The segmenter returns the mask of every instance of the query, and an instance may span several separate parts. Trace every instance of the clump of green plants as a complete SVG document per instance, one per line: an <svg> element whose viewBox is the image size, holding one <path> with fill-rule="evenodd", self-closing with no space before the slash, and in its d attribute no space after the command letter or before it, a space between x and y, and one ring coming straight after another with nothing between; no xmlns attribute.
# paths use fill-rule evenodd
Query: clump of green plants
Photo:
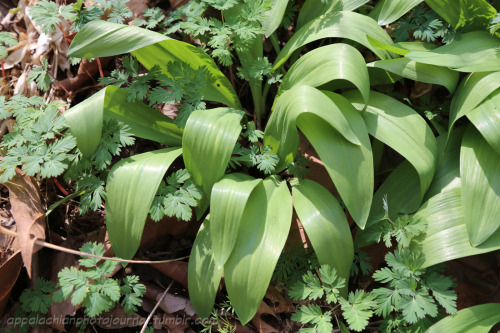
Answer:
<svg viewBox="0 0 500 333"><path fill-rule="evenodd" d="M101 263L100 259L88 257L79 259L79 266L87 268L84 270L73 267L67 267L61 270L58 274L59 281L53 298L55 302L60 302L71 297L71 303L75 305L81 305L84 309L85 314L90 317L94 317L99 315L103 312L111 310L116 304L120 303L127 314L137 312L137 308L141 303L141 297L145 294L146 290L145 286L139 283L139 278L136 276L126 276L120 281L111 277L113 273L119 264L119 262L107 260ZM88 242L81 247L80 251L99 256L104 255L104 245L101 243L92 243Z"/></svg>
<svg viewBox="0 0 500 333"><path fill-rule="evenodd" d="M6 58L8 54L6 46L8 47L12 47L17 45L18 43L17 39L10 33L8 32L2 32L4 31L0 32L0 63L2 70L2 74L5 78L6 75L4 67L4 58Z"/></svg>
<svg viewBox="0 0 500 333"><path fill-rule="evenodd" d="M48 312L53 302L61 302L66 299L70 298L73 305L82 307L86 316L92 318L110 310L118 304L122 306L125 312L131 314L136 312L146 291L145 286L139 282L139 278L134 275L129 275L119 279L111 278L120 262L86 257L78 260L80 268L74 267L66 267L58 273L58 281L56 285L42 278L37 279L32 289L25 289L19 299L20 303L15 312L13 320L7 320L7 323L12 322L15 329L21 332L28 332L30 328L36 328ZM80 247L80 251L94 255L101 256L105 253L103 243L89 242Z"/></svg>
<svg viewBox="0 0 500 333"><path fill-rule="evenodd" d="M422 41L433 42L438 40L444 43L449 43L454 40L455 31L435 12L424 4L419 4L400 19L394 23L394 28L392 32L395 38L394 42L404 42L410 40L412 38L416 40L421 39Z"/></svg>
<svg viewBox="0 0 500 333"><path fill-rule="evenodd" d="M214 308L208 318L202 319L201 324L204 328L199 331L202 332L211 332L231 333L236 332L237 326L232 323L229 319L235 317L234 309L231 305L229 300L228 300L216 305L221 309Z"/></svg>

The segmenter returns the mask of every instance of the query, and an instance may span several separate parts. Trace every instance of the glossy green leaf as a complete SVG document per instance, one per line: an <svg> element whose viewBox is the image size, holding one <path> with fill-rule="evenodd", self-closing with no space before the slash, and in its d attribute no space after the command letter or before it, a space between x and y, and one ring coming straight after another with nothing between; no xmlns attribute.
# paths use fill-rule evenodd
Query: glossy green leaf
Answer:
<svg viewBox="0 0 500 333"><path fill-rule="evenodd" d="M397 20L424 0L382 0L378 2L370 13L370 17L374 18L378 23L380 25L386 25L392 23Z"/></svg>
<svg viewBox="0 0 500 333"><path fill-rule="evenodd" d="M291 224L292 212L292 200L286 182L278 183L275 177L269 177L257 186L252 194L244 212L235 248L224 266L225 281L228 295L239 319L243 325L252 319L257 311L269 285L276 264L285 244Z"/></svg>
<svg viewBox="0 0 500 333"><path fill-rule="evenodd" d="M496 10L485 0L424 0L435 12L449 23L455 31L461 29L464 31L481 30L487 30L489 27L489 20L496 16Z"/></svg>
<svg viewBox="0 0 500 333"><path fill-rule="evenodd" d="M492 93L500 87L500 72L495 72L473 73L463 79L457 89L452 101L450 109L450 129L455 122L463 116L466 115L479 105Z"/></svg>
<svg viewBox="0 0 500 333"><path fill-rule="evenodd" d="M425 234L416 241L412 243L411 248L415 251L421 251L425 257L424 267L427 267L451 260L468 256L489 252L500 249L500 231L495 232L490 238L477 247L473 247L470 242L467 233L463 212L461 190L460 182L453 182L453 186L449 186L447 190L440 193L428 200L413 217L414 220L422 219L426 221L428 226Z"/></svg>
<svg viewBox="0 0 500 333"><path fill-rule="evenodd" d="M458 83L459 73L444 67L415 62L405 58L398 58L396 59L384 60L368 63L367 66L379 68L396 74L411 80L445 86L452 95Z"/></svg>
<svg viewBox="0 0 500 333"><path fill-rule="evenodd" d="M131 25L124 25L102 21L94 21L85 25L74 38L68 51L68 56L80 58L103 57L131 52L148 70L155 65L159 65L164 74L169 75L167 67L168 62L178 61L188 63L194 70L203 66L207 67L207 85L203 91L204 99L223 103L231 107L240 108L240 104L236 94L229 81L219 69L211 57L200 49L190 44L175 40L158 33Z"/></svg>
<svg viewBox="0 0 500 333"><path fill-rule="evenodd" d="M170 146L180 146L182 134L182 130L175 125L171 119L155 110L140 102L131 102L127 101L128 94L123 90L114 86L109 86L68 110L63 114L72 135L76 138L78 147L83 154L87 156L91 155L96 149L102 134L103 119L115 119L127 124L130 128L133 135L158 142Z"/></svg>
<svg viewBox="0 0 500 333"><path fill-rule="evenodd" d="M498 89L488 97L472 111L467 114L468 118L481 133L486 140L495 151L500 155L500 118L497 116L500 109L500 89Z"/></svg>
<svg viewBox="0 0 500 333"><path fill-rule="evenodd" d="M500 53L497 51L500 46L500 39L491 35L485 31L476 31L463 34L457 34L454 41L446 45L442 46L430 51L416 51L406 54L406 57L414 61L422 63L452 68L452 69L463 72L480 72L500 70Z"/></svg>
<svg viewBox="0 0 500 333"><path fill-rule="evenodd" d="M438 160L433 180L424 197L424 202L426 201L435 195L455 186L457 182L460 183L460 152L464 130L466 128L461 127L453 131L448 139L446 133L436 138L438 146Z"/></svg>
<svg viewBox="0 0 500 333"><path fill-rule="evenodd" d="M289 1L287 0L274 0L272 8L266 13L266 17L262 23L262 27L264 28L265 32L265 36L268 37L278 28L282 21Z"/></svg>
<svg viewBox="0 0 500 333"><path fill-rule="evenodd" d="M190 172L193 182L200 186L205 194L204 199L197 210L199 214L208 207L208 201L213 185L223 177L233 150L242 128L240 123L243 116L243 112L228 108L214 108L216 109L194 111L189 118L187 122L182 140L182 149L184 162L187 170Z"/></svg>
<svg viewBox="0 0 500 333"><path fill-rule="evenodd" d="M391 173L377 190L373 197L372 203L369 216L365 230L359 230L356 234L355 241L358 247L364 247L377 242L378 238L377 233L380 229L377 223L385 217L385 212L383 204L384 197L387 198L389 217L395 220L400 213L406 214L415 212L418 209L421 202L420 187L420 183L418 175L414 167L407 161L402 161Z"/></svg>
<svg viewBox="0 0 500 333"><path fill-rule="evenodd" d="M414 167L417 171L420 177L421 199L432 181L437 161L437 144L432 131L425 121L419 114L409 107L398 101L386 95L372 91L370 95L370 99L366 111L362 115L370 134L395 150L407 159ZM359 110L364 109L364 104L360 94L356 91L350 91L343 95Z"/></svg>
<svg viewBox="0 0 500 333"><path fill-rule="evenodd" d="M194 309L200 318L208 318L212 312L217 292L218 287L220 283L223 272L222 267L218 267L215 261L213 250L212 238L210 232L210 217L206 218L197 235L191 250L188 267L188 284L189 298Z"/></svg>
<svg viewBox="0 0 500 333"><path fill-rule="evenodd" d="M311 21L298 30L287 43L279 54L274 64L273 70L275 70L282 66L294 51L311 42L328 37L346 38L359 43L373 51L380 59L387 59L391 58L391 54L385 50L376 49L369 43L366 36L369 35L375 39L390 45L394 43L388 34L372 19L364 15L353 12L342 11L344 12L332 12Z"/></svg>
<svg viewBox="0 0 500 333"><path fill-rule="evenodd" d="M353 47L346 44L338 43L314 49L303 56L289 69L284 77L280 87L280 91L288 90L295 86L304 85L315 87L322 85L331 81L341 79L349 81L357 87L363 96L366 102L368 101L370 86L370 80L363 56Z"/></svg>
<svg viewBox="0 0 500 333"><path fill-rule="evenodd" d="M500 154L496 153L476 129L471 126L466 131L462 142L462 146L460 156L460 171L462 183L462 201L464 216L468 234L472 245L476 246L481 244L489 238L500 226L500 195Z"/></svg>
<svg viewBox="0 0 500 333"><path fill-rule="evenodd" d="M405 55L410 52L409 50L396 46L396 44L391 45L383 43L379 41L368 35L367 34L367 39L370 44L374 47L378 49L383 49L394 53L400 55Z"/></svg>
<svg viewBox="0 0 500 333"><path fill-rule="evenodd" d="M152 202L165 173L174 160L180 156L181 148L167 148L137 155L124 159L115 164L108 175L107 182L106 215L106 225L110 241L115 254L120 258L131 259L139 247L144 227Z"/></svg>
<svg viewBox="0 0 500 333"><path fill-rule="evenodd" d="M323 162L339 193L356 223L363 228L367 219L372 198L373 186L373 161L369 139L365 124L359 112L344 98L337 94L329 92L321 92L314 88L306 86L300 86L284 92L277 100L264 134L264 144L270 146L280 159L276 171L282 170L292 162L299 146L299 136L297 128L301 130L313 146ZM358 140L359 144L353 143L354 139Z"/></svg>
<svg viewBox="0 0 500 333"><path fill-rule="evenodd" d="M213 186L211 194L211 220L210 227L214 256L218 265L222 267L230 255L236 243L238 233L245 207L253 190L261 181L245 174L233 173L226 176Z"/></svg>
<svg viewBox="0 0 500 333"><path fill-rule="evenodd" d="M500 303L488 303L469 307L461 310L455 315L446 317L442 319L428 328L427 333L441 333L445 332L462 333L488 333L494 325L500 321Z"/></svg>
<svg viewBox="0 0 500 333"><path fill-rule="evenodd" d="M335 197L321 185L311 180L304 180L301 182L293 185L292 191L294 207L321 265L327 264L336 269L340 277L349 280L350 271L353 259L353 243L349 225L342 208ZM347 283L344 291L347 295Z"/></svg>
<svg viewBox="0 0 500 333"><path fill-rule="evenodd" d="M299 28L310 21L322 15L332 11L352 11L370 1L368 0L336 0L326 1L310 0L306 0L302 7L301 7L297 21L297 28Z"/></svg>

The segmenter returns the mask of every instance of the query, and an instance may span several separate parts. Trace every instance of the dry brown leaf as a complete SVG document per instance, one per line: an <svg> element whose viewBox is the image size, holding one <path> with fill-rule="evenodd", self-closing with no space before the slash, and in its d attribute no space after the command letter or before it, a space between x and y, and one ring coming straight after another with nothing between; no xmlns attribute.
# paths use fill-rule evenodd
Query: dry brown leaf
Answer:
<svg viewBox="0 0 500 333"><path fill-rule="evenodd" d="M182 285L187 288L188 284L187 280L188 262L177 261L173 262L163 263L150 265L153 267Z"/></svg>
<svg viewBox="0 0 500 333"><path fill-rule="evenodd" d="M275 333L279 332L278 326L277 319L275 323L275 327L263 319L263 316L267 315L267 319L273 318L276 319L276 317L271 308L263 301L262 301L256 314L252 319L252 323L254 324L257 329L258 333Z"/></svg>
<svg viewBox="0 0 500 333"><path fill-rule="evenodd" d="M45 216L40 197L40 190L34 178L27 175L23 175L18 168L15 176L5 184L9 189L9 197L12 208L12 214L15 219L21 252L24 264L30 277L31 277L31 270L32 256L34 252L38 251L41 247L35 244L36 239L45 240Z"/></svg>
<svg viewBox="0 0 500 333"><path fill-rule="evenodd" d="M270 285L267 290L265 295L265 299L266 298L272 302L274 306L274 313L292 313L296 310L295 309L294 305L289 301L284 298L279 290L274 286Z"/></svg>
<svg viewBox="0 0 500 333"><path fill-rule="evenodd" d="M1 316L9 298L11 291L13 287L16 282L22 267L22 263L23 263L21 255L20 250L14 253L0 268L0 316Z"/></svg>

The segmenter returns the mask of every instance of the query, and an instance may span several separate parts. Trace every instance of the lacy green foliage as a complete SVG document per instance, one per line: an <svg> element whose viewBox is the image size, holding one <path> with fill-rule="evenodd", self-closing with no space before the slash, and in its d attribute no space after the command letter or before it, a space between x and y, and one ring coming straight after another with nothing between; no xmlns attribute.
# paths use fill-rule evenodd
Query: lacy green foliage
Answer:
<svg viewBox="0 0 500 333"><path fill-rule="evenodd" d="M125 19L131 17L132 13L126 4L129 0L95 0L96 4L91 6L83 7L84 1L80 0L73 4L65 5L60 6L54 2L43 0L32 7L29 13L36 24L41 26L43 32L47 34L53 33L61 23L62 19L72 21L71 30L78 31L87 23L94 20L100 19L106 16L107 21L118 23L123 23Z"/></svg>
<svg viewBox="0 0 500 333"><path fill-rule="evenodd" d="M73 157L70 165L65 177L67 180L71 179L75 181L75 192L85 192L81 197L79 211L82 215L90 209L94 211L101 207L102 202L105 198L105 183L108 173L107 171L112 162L113 157L120 155L124 147L134 144L135 139L130 132L130 127L114 119L108 121L104 121L102 135L97 148L91 156L86 158L78 151Z"/></svg>
<svg viewBox="0 0 500 333"><path fill-rule="evenodd" d="M149 212L153 221L158 221L162 219L164 215L171 217L175 216L179 220L189 221L192 216L192 208L197 206L202 197L202 192L190 179L190 175L188 171L184 169L180 169L167 177L166 182L162 181L158 191L153 201Z"/></svg>
<svg viewBox="0 0 500 333"><path fill-rule="evenodd" d="M232 53L235 49L239 51L245 51L248 47L250 42L257 36L264 33L261 23L265 17L264 13L271 8L272 1L266 0L244 1L232 0L228 1L210 0L194 0L170 14L164 24L169 27L164 33L170 34L180 30L186 34L192 34L193 38L200 39L204 46L210 47L211 55L219 61L223 66L230 66L233 62ZM208 18L203 15L210 7L221 12L221 20L214 17ZM238 6L238 16L224 16L224 11L229 10L236 5Z"/></svg>
<svg viewBox="0 0 500 333"><path fill-rule="evenodd" d="M136 311L141 302L140 298L145 294L146 290L145 286L139 283L139 278L136 276L126 276L121 282L110 277L118 264L118 262L107 260L100 264L100 259L87 257L79 260L80 266L85 267L85 270L81 270L75 267L67 267L61 270L58 274L59 282L53 298L57 303L70 298L73 305L80 305L84 308L85 314L90 317L94 317L113 308L121 299L120 303L128 314ZM92 243L88 242L83 245L80 251L100 256L104 255L104 246L100 243Z"/></svg>
<svg viewBox="0 0 500 333"><path fill-rule="evenodd" d="M282 78L282 74L272 75L272 65L269 61L267 57L257 57L253 63L248 67L238 67L238 76L243 79L248 81L253 80L262 81L265 76L269 79L267 81L269 84L281 82Z"/></svg>
<svg viewBox="0 0 500 333"><path fill-rule="evenodd" d="M500 28L500 13L495 16L497 17L492 18L490 22L490 32L491 34L495 34Z"/></svg>
<svg viewBox="0 0 500 333"><path fill-rule="evenodd" d="M230 333L235 332L236 328L237 328L230 320L231 317L235 317L234 309L231 305L230 300L217 304L221 308L218 311L215 307L209 317L201 321L201 325L204 327L199 332L211 332Z"/></svg>
<svg viewBox="0 0 500 333"><path fill-rule="evenodd" d="M17 40L11 33L7 32L0 32L0 59L4 58L8 55L7 51L6 46L11 47L12 47L18 44Z"/></svg>
<svg viewBox="0 0 500 333"><path fill-rule="evenodd" d="M285 28L289 28L292 24L293 23L298 12L298 6L293 1L289 1L287 5L282 22L282 24Z"/></svg>
<svg viewBox="0 0 500 333"><path fill-rule="evenodd" d="M23 318L25 321L19 322L14 320L13 330L9 330L2 326L1 327L2 332L16 332L27 333L33 328L37 327L41 319L47 314L52 303L52 293L54 292L55 288L53 283L42 278L37 278L33 287L33 289L25 289L20 296L18 305L16 305L14 312L14 318Z"/></svg>
<svg viewBox="0 0 500 333"><path fill-rule="evenodd" d="M385 318L383 326L393 329L409 327L415 324L424 326L430 323L429 317L434 318L438 316L438 305L444 308L447 313L456 314L456 295L452 289L453 285L452 278L444 276L435 268L422 269L425 260L422 254L414 252L408 249L401 249L395 252L387 254L385 258L388 266L375 272L372 278L388 286L371 291L377 298L379 305L375 313Z"/></svg>
<svg viewBox="0 0 500 333"><path fill-rule="evenodd" d="M334 310L340 306L344 318L348 324L350 329L357 331L361 331L365 328L377 305L375 299L375 295L359 290L350 293L346 299L340 295L340 290L345 287L345 279L337 276L336 270L328 265L322 265L315 275L311 270L304 275L301 280L292 285L289 293L290 297L296 300L308 300L308 301L322 304L327 303L330 310L323 312L322 308L317 304L302 305L292 315L291 319L305 324L309 324L310 327L301 329L300 332L312 332L323 333L332 332L333 326L331 322L334 315L337 323L340 323Z"/></svg>
<svg viewBox="0 0 500 333"><path fill-rule="evenodd" d="M369 262L371 258L369 257L367 253L361 250L355 245L353 263L351 267L350 274L350 276L359 275L360 273L363 275L368 275L371 271L372 268L370 262Z"/></svg>
<svg viewBox="0 0 500 333"><path fill-rule="evenodd" d="M279 258L272 276L272 280L287 285L291 285L300 280L303 275L307 273L307 271L319 266L317 259L314 254L310 249L304 248L304 244L293 243L289 248L285 248Z"/></svg>
<svg viewBox="0 0 500 333"><path fill-rule="evenodd" d="M37 66L32 68L27 78L27 82L30 83L34 81L39 89L43 91L47 91L49 89L50 85L53 81L53 80L49 74L48 69L48 62L45 58L42 62L41 66Z"/></svg>
<svg viewBox="0 0 500 333"><path fill-rule="evenodd" d="M241 134L238 141L235 146L229 163L230 168L235 169L242 166L242 164L249 168L256 167L261 172L265 174L272 174L274 171L279 159L277 155L271 152L271 148L268 146L261 146L258 139L262 139L264 134L262 131L256 129L254 123L249 123L243 126L244 131ZM243 141L244 137L249 141L249 148L243 146Z"/></svg>
<svg viewBox="0 0 500 333"><path fill-rule="evenodd" d="M385 212L384 218L377 224L377 228L371 228L366 232L371 234L369 237L377 242L384 241L384 244L388 247L392 247L392 240L395 239L399 248L408 247L412 239L413 239L426 231L427 225L426 221L424 219L414 220L411 216L405 215L401 215L393 222L389 217L387 197L384 196L383 201L383 205Z"/></svg>
<svg viewBox="0 0 500 333"><path fill-rule="evenodd" d="M158 26L165 20L165 16L162 12L160 8L154 7L156 8L150 8L143 10L143 16L147 19L145 20L139 18L135 18L132 22L137 25L141 27L144 27L148 29L153 29Z"/></svg>
<svg viewBox="0 0 500 333"><path fill-rule="evenodd" d="M290 163L287 170L289 174L300 179L303 179L306 175L310 173L309 167L310 163L310 160L304 156L298 154L294 161Z"/></svg>
<svg viewBox="0 0 500 333"><path fill-rule="evenodd" d="M21 307L26 313L32 312L46 314L48 311L52 302L52 298L51 294L54 292L55 288L51 282L46 280L42 278L38 278L35 282L33 289L25 289L20 297Z"/></svg>
<svg viewBox="0 0 500 333"><path fill-rule="evenodd" d="M450 43L454 38L455 32L447 23L443 21L439 15L427 7L422 3L411 10L394 24L393 34L395 37L395 42L401 42L409 40L411 35L415 39L419 39L430 42L440 38L443 43Z"/></svg>
<svg viewBox="0 0 500 333"><path fill-rule="evenodd" d="M129 93L128 100L132 102L138 100L146 100L151 106L155 106L161 109L165 105L169 105L176 104L179 111L179 113L174 121L179 128L184 128L190 114L195 110L205 109L207 105L202 101L203 97L200 92L206 85L206 67L202 66L196 70L192 69L188 64L179 61L173 62L169 62L167 66L170 76L161 73L159 66L152 67L148 73L143 75L138 74L139 69L137 59L128 56L123 59L124 70L115 69L111 73L111 77L100 78L100 83L108 85L110 84L122 87Z"/></svg>
<svg viewBox="0 0 500 333"><path fill-rule="evenodd" d="M340 299L341 308L343 312L343 316L347 322L350 329L357 331L362 331L368 324L368 322L377 306L377 302L375 300L375 296L362 290L358 290L354 292L350 292L347 300L343 298Z"/></svg>
<svg viewBox="0 0 500 333"><path fill-rule="evenodd" d="M0 168L3 172L0 177L0 182L4 182L10 179L15 175L17 167L21 167L26 174L33 176L40 174L42 178L58 176L63 173L74 156L71 152L76 148L76 141L69 133L61 134L66 128L64 120L58 109L66 105L59 101L53 101L45 106L42 97L34 97L28 98L22 95L17 95L6 101L4 96L0 97L0 118L4 119L12 115L17 121L12 132L5 135L0 146L6 152L0 163Z"/></svg>

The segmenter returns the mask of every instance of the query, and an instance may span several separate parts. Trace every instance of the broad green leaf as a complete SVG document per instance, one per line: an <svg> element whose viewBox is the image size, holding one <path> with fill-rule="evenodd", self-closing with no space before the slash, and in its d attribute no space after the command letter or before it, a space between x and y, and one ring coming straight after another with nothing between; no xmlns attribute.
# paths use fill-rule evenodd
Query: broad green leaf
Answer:
<svg viewBox="0 0 500 333"><path fill-rule="evenodd" d="M463 116L466 115L477 107L492 93L500 87L500 71L496 72L472 73L463 79L457 89L452 101L450 109L450 118L449 123L451 129L456 121Z"/></svg>
<svg viewBox="0 0 500 333"><path fill-rule="evenodd" d="M271 9L266 13L266 17L262 23L262 27L264 28L265 32L265 36L268 37L278 28L282 21L288 4L289 0L273 0L273 5Z"/></svg>
<svg viewBox="0 0 500 333"><path fill-rule="evenodd" d="M126 259L131 259L138 249L148 213L161 181L170 165L181 153L181 149L167 148L133 156L122 160L114 165L107 178L106 225L110 241L115 254L119 257Z"/></svg>
<svg viewBox="0 0 500 333"><path fill-rule="evenodd" d="M383 49L394 53L400 55L405 55L410 52L409 50L396 46L396 44L390 45L381 42L368 35L367 34L367 39L370 44L374 47L378 49Z"/></svg>
<svg viewBox="0 0 500 333"><path fill-rule="evenodd" d="M394 149L408 160L418 172L420 179L420 194L422 198L430 184L434 175L437 158L437 146L435 138L430 128L422 117L411 108L396 100L386 95L372 91L366 111L362 114L369 133L377 139ZM362 110L364 106L361 96L357 91L350 91L343 95L358 109Z"/></svg>
<svg viewBox="0 0 500 333"><path fill-rule="evenodd" d="M309 43L320 39L332 37L345 38L355 41L370 49L381 59L387 59L391 58L391 54L385 50L381 50L373 47L368 41L366 36L369 35L375 39L389 45L393 44L392 40L388 34L372 19L364 15L353 12L342 11L344 12L334 12L328 13L306 24L295 33L279 54L274 64L273 70L275 70L282 66L294 51Z"/></svg>
<svg viewBox="0 0 500 333"><path fill-rule="evenodd" d="M406 57L414 61L422 63L452 68L457 71L466 72L480 72L500 70L500 56L498 49L500 46L500 39L491 35L485 31L476 31L463 34L457 34L454 41L446 45L442 46L430 51L416 51L406 54Z"/></svg>
<svg viewBox="0 0 500 333"><path fill-rule="evenodd" d="M231 156L233 150L242 128L240 123L244 112L228 108L214 108L216 109L194 111L189 118L185 128L182 143L183 157L186 168L189 172L195 184L201 187L205 195L197 210L198 217L208 206L212 186L223 177Z"/></svg>
<svg viewBox="0 0 500 333"><path fill-rule="evenodd" d="M462 333L488 333L494 325L500 322L500 303L488 303L469 307L461 310L455 315L446 317L442 319L428 328L427 333L441 333L445 332Z"/></svg>
<svg viewBox="0 0 500 333"><path fill-rule="evenodd" d="M451 260L464 257L494 251L500 249L500 231L497 230L489 239L477 247L473 247L470 242L467 233L463 212L460 182L454 182L446 190L429 199L419 210L413 217L416 224L420 218L426 221L428 226L426 232L423 236L419 236L417 240L412 242L411 247L414 251L421 251L425 257L424 267L427 267Z"/></svg>
<svg viewBox="0 0 500 333"><path fill-rule="evenodd" d="M347 283L349 276L354 254L352 237L347 219L343 210L335 197L321 185L311 180L304 180L297 184L293 184L292 191L294 205L295 209L321 265L327 264L336 269L339 276L346 280L346 288L343 289L345 298L347 294Z"/></svg>
<svg viewBox="0 0 500 333"><path fill-rule="evenodd" d="M367 66L379 68L396 74L411 80L445 86L452 95L458 83L459 73L444 67L415 62L405 58L398 58L396 59L384 60L368 63Z"/></svg>
<svg viewBox="0 0 500 333"><path fill-rule="evenodd" d="M278 183L275 177L269 177L257 186L252 194L244 212L235 248L224 266L225 281L228 295L238 317L243 325L250 321L256 313L269 285L276 264L286 241L290 227L293 209L291 197L286 182Z"/></svg>
<svg viewBox="0 0 500 333"><path fill-rule="evenodd" d="M489 238L500 226L500 195L500 154L496 153L476 129L471 126L466 131L462 142L462 146L460 156L460 172L462 183L462 201L464 216L468 234L472 245L476 246L481 244Z"/></svg>
<svg viewBox="0 0 500 333"><path fill-rule="evenodd" d="M202 318L208 318L213 308L218 287L220 283L223 271L216 263L214 258L212 238L210 232L210 219L208 216L199 230L191 250L188 267L188 284L189 298L192 305L197 314Z"/></svg>
<svg viewBox="0 0 500 333"><path fill-rule="evenodd" d="M297 152L299 145L299 136L297 128L301 130L318 153L344 202L356 222L362 229L365 225L371 203L373 190L373 161L367 129L359 112L344 98L337 94L329 92L321 92L314 88L306 86L300 86L284 92L277 100L264 134L264 144L270 146L280 159L276 171L282 170L292 162ZM355 140L348 140L352 138L358 140L359 144L355 144Z"/></svg>
<svg viewBox="0 0 500 333"><path fill-rule="evenodd" d="M378 2L370 13L370 17L374 18L378 23L380 25L386 25L392 23L397 20L424 0L382 0Z"/></svg>
<svg viewBox="0 0 500 333"><path fill-rule="evenodd" d="M338 43L314 49L303 56L289 69L284 77L280 87L280 91L288 90L295 86L305 85L315 87L322 85L331 81L341 79L349 81L356 86L364 97L365 102L368 101L370 86L370 80L363 56L353 47L346 44Z"/></svg>
<svg viewBox="0 0 500 333"><path fill-rule="evenodd" d="M378 242L378 238L371 238L376 236L376 231L380 230L377 223L385 217L385 211L383 205L383 197L387 198L389 217L395 220L401 212L406 214L415 212L418 208L421 202L419 177L414 167L407 161L402 161L391 173L374 194L369 216L365 230L359 230L356 235L356 243L360 248Z"/></svg>
<svg viewBox="0 0 500 333"><path fill-rule="evenodd" d="M109 86L68 110L63 114L72 135L76 138L78 147L83 154L87 156L91 155L96 149L102 134L102 129L103 119L116 119L128 125L131 129L131 133L136 136L154 141L171 146L180 146L182 134L182 130L175 125L171 119L155 110L140 102L136 102L132 103L127 100L128 94L123 90L114 86Z"/></svg>
<svg viewBox="0 0 500 333"><path fill-rule="evenodd" d="M310 0L306 0L302 7L301 7L297 21L297 28L299 28L310 21L322 15L332 11L352 11L370 1L366 0L336 0L326 1Z"/></svg>
<svg viewBox="0 0 500 333"><path fill-rule="evenodd" d="M80 58L103 57L131 52L148 70L155 65L160 66L164 74L169 75L167 67L168 62L178 61L187 63L195 70L203 66L207 67L207 85L202 92L204 99L223 103L231 107L240 108L240 104L236 94L229 81L219 69L211 57L195 46L169 38L161 34L131 25L124 25L102 21L94 21L85 25L74 38L68 51L68 56Z"/></svg>
<svg viewBox="0 0 500 333"><path fill-rule="evenodd" d="M498 89L488 97L480 104L477 107L467 114L467 116L493 149L500 155L500 133L498 129L500 128L500 119L498 116L498 112L500 109L500 89Z"/></svg>
<svg viewBox="0 0 500 333"><path fill-rule="evenodd" d="M450 24L454 30L472 31L473 30L487 30L489 27L489 20L495 16L497 12L486 0L424 0L433 10Z"/></svg>
<svg viewBox="0 0 500 333"><path fill-rule="evenodd" d="M222 267L230 255L236 243L241 220L242 220L245 207L253 190L262 181L244 174L235 173L227 175L213 186L211 194L211 203L210 207L211 213L210 231L212 240L214 257L218 265Z"/></svg>
<svg viewBox="0 0 500 333"><path fill-rule="evenodd" d="M455 186L460 182L460 151L465 127L454 129L447 141L447 135L443 134L436 139L438 146L438 163L437 161L436 169L432 183L424 197L424 202L435 195Z"/></svg>

